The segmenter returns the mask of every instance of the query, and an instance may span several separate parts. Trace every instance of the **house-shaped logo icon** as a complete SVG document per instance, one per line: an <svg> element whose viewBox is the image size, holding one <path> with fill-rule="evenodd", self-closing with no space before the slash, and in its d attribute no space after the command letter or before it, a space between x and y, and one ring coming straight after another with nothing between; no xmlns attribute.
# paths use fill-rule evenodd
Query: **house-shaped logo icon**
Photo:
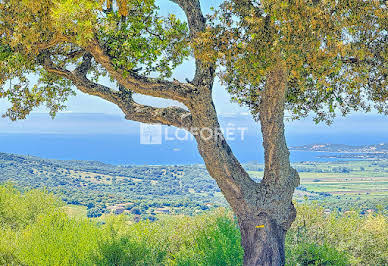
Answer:
<svg viewBox="0 0 388 266"><path fill-rule="evenodd" d="M140 144L162 144L162 126L160 125L145 124L141 123L140 126Z"/></svg>

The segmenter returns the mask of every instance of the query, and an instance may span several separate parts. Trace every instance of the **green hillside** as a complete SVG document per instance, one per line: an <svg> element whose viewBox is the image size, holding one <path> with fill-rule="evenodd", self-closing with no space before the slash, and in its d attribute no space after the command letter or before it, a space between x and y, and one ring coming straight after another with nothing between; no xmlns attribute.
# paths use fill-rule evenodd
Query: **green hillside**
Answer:
<svg viewBox="0 0 388 266"><path fill-rule="evenodd" d="M41 159L36 157L24 156L0 153L0 183L12 182L20 189L37 188L44 188L60 196L65 202L74 206L78 206L74 212L81 213L86 212L89 217L97 217L111 213L126 213L134 215L135 219L146 219L155 220L158 215L167 214L189 214L200 213L206 210L227 205L214 180L209 177L204 165L117 166L90 161L65 161ZM377 209L381 206L388 208L388 160L367 160L363 161L342 161L325 163L311 162L295 163L294 167L299 171L301 178L301 186L295 191L295 200L301 201L306 198L310 200L318 200L325 208L347 210L356 205L363 211L370 209ZM262 177L263 164L249 163L244 166L257 181Z"/></svg>
<svg viewBox="0 0 388 266"><path fill-rule="evenodd" d="M232 213L225 209L219 208L196 216L171 215L163 216L157 222L142 221L133 224L127 215L110 216L104 221L69 216L62 202L53 195L36 190L21 193L11 186L0 186L0 265L7 265L194 265L241 265L243 253L239 229ZM345 214L335 213L327 214L323 208L313 204L297 204L298 217L287 234L286 243L286 265L386 265L388 261L388 219L382 212L366 215L360 215L353 211Z"/></svg>

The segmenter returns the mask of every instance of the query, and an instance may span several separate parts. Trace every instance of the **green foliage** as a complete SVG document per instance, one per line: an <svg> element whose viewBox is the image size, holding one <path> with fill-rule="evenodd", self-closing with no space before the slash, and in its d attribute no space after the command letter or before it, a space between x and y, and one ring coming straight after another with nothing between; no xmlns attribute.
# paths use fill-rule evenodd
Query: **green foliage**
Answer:
<svg viewBox="0 0 388 266"><path fill-rule="evenodd" d="M315 121L330 121L335 115L336 109L345 115L352 110L362 110L369 111L372 106L381 112L388 113L387 64L387 6L385 1L361 1L357 0L339 1L334 0L324 1L299 0L293 1L270 0L260 1L242 1L228 0L210 17L211 28L198 39L197 54L207 61L217 61L221 65L220 74L234 100L251 108L253 114L257 116L260 99L260 91L264 88L268 74L279 65L284 66L288 74L288 83L287 108L295 118L307 116L312 110L316 115Z"/></svg>
<svg viewBox="0 0 388 266"><path fill-rule="evenodd" d="M143 221L133 224L129 223L127 215L113 216L107 219L105 224L99 225L89 220L77 218L77 219L70 218L63 212L63 208L57 207L49 211L38 214L38 209L35 219L29 221L27 226L17 228L8 226L0 228L0 264L43 265L180 265L207 265L215 263L226 265L237 265L241 260L243 251L240 245L239 231L229 212L222 210L203 215L193 217L183 216L166 217L156 222ZM1 199L10 194L14 197L24 195L14 189L7 190L0 186ZM8 209L17 211L20 206L10 205ZM43 197L48 194L37 191L26 192L39 194ZM51 196L46 198L48 205L51 201ZM25 208L23 212L29 212ZM0 218L4 219L3 213Z"/></svg>
<svg viewBox="0 0 388 266"><path fill-rule="evenodd" d="M125 220L122 216L109 220L105 226L105 231L109 237L101 243L99 248L100 258L96 259L96 264L103 265L114 263L117 265L167 265L237 265L241 263L243 251L240 244L240 236L239 231L235 224L231 219L230 214L222 210L218 210L209 214L192 217L178 216L165 218L155 222L143 221L129 226L125 226Z"/></svg>
<svg viewBox="0 0 388 266"><path fill-rule="evenodd" d="M113 62L117 68L122 69L127 72L139 66L145 67L144 73L149 74L152 72L160 73L162 77L171 76L173 68L182 63L183 56L188 56L189 51L185 38L186 38L187 26L173 15L163 18L157 15L157 8L153 1L130 1L131 9L131 16L126 17L123 21L120 14L112 11L104 18L100 21L101 29L98 33L98 37L99 41L104 43Z"/></svg>
<svg viewBox="0 0 388 266"><path fill-rule="evenodd" d="M190 243L190 246L185 246L177 255L175 261L177 265L237 265L242 263L243 251L240 242L240 233L233 221L226 217L218 217L215 224L207 228L202 232L198 233L194 239L194 243ZM213 252L209 252L210 249Z"/></svg>
<svg viewBox="0 0 388 266"><path fill-rule="evenodd" d="M122 69L127 73L137 67L145 67L143 73L148 74L152 72L160 73L162 77L171 76L173 70L177 65L181 64L184 57L188 56L189 52L186 39L188 30L186 24L182 23L175 15L171 15L166 18L161 17L157 15L158 8L153 1L143 1L133 0L129 1L131 15L123 19L121 15L117 12L112 11L108 13L106 17L99 19L100 28L98 31L98 38L100 42L103 42L113 62L118 69Z"/></svg>
<svg viewBox="0 0 388 266"><path fill-rule="evenodd" d="M298 213L297 218L287 236L287 242L288 246L297 246L301 243L308 245L300 248L308 250L315 249L313 245L321 245L322 247L313 252L320 253L319 249L324 249L322 246L334 247L341 253L345 251L351 264L368 265L384 265L388 263L388 217L381 213L365 215L361 215L356 211L349 211L342 214L335 211L326 215L323 208L315 204L299 204L297 209Z"/></svg>
<svg viewBox="0 0 388 266"><path fill-rule="evenodd" d="M42 214L50 213L63 204L52 194L43 193L37 190L31 190L24 193L19 192L17 189L10 184L0 186L0 228L10 228L14 230L19 230L30 224L35 222L38 216Z"/></svg>
<svg viewBox="0 0 388 266"><path fill-rule="evenodd" d="M129 239L125 237L109 240L100 244L99 249L100 254L101 254L99 258L95 258L94 262L98 265L153 265L160 264L164 256L164 252L158 252L158 250L152 250L142 243L141 244L134 242Z"/></svg>
<svg viewBox="0 0 388 266"><path fill-rule="evenodd" d="M307 243L303 243L291 248L293 249L291 251L289 247L286 257L287 257L287 265L336 265L341 266L350 265L346 254L337 250L333 247L326 245L319 245Z"/></svg>
<svg viewBox="0 0 388 266"><path fill-rule="evenodd" d="M129 225L128 220L125 216L122 215L117 217L110 217L102 229L102 235L106 237L99 241L98 256L94 258L94 262L98 265L156 265L160 264L165 260L167 252L167 247L168 243L162 240L166 240L166 233L160 225L151 223L147 221L143 221L136 224Z"/></svg>
<svg viewBox="0 0 388 266"><path fill-rule="evenodd" d="M241 265L243 253L240 243L240 232L231 213L222 208L198 216L166 216L155 222L143 221L131 223L127 215L109 216L104 224L98 224L89 219L81 218L69 218L57 204L53 204L53 196L39 191L30 191L23 194L8 186L0 186L0 199L11 198L20 203L29 195L36 195L29 200L36 200L40 206L52 206L34 209L33 219L25 220L25 213L30 213L29 205L10 204L7 208L7 212L0 213L0 219L4 222L11 212L14 219L26 221L17 226L2 222L0 229L0 265L6 265L207 265ZM382 214L360 215L356 212L324 214L323 208L316 205L302 204L297 206L298 216L286 237L286 265L384 265L388 264L388 218Z"/></svg>
<svg viewBox="0 0 388 266"><path fill-rule="evenodd" d="M12 103L12 107L4 114L14 120L18 118L24 118L33 108L43 104L47 106L53 115L64 108L63 102L72 94L69 81L66 81L61 78L49 75L37 64L39 52L51 46L55 46L61 38L56 34L54 21L51 19L49 10L54 6L54 1L24 1L9 0L0 2L0 98L6 98ZM33 73L41 77L35 84L31 85L29 81Z"/></svg>
<svg viewBox="0 0 388 266"><path fill-rule="evenodd" d="M70 70L81 63L82 56L92 47L98 43L108 56L116 69L120 69L124 75L135 72L139 74L156 74L162 77L169 77L175 67L183 62L190 52L188 41L188 30L186 25L173 15L166 17L158 16L158 8L153 0L141 1L137 0L117 1L118 5L104 4L100 1L90 0L40 0L32 1L6 0L0 2L0 98L7 98L13 106L4 114L12 120L23 119L35 108L41 105L46 105L53 117L57 112L65 108L64 104L70 95L74 94L71 81L47 71L44 66L47 61L58 68ZM108 73L93 59L89 74L95 81ZM39 77L37 82L31 82L35 77Z"/></svg>
<svg viewBox="0 0 388 266"><path fill-rule="evenodd" d="M98 229L92 222L85 220L77 220L69 218L63 213L59 211L55 211L52 213L40 216L35 223L30 225L21 233L20 249L18 252L21 259L26 265L80 265L91 264L90 257L94 253L97 248L97 241L100 234Z"/></svg>
<svg viewBox="0 0 388 266"><path fill-rule="evenodd" d="M19 245L19 243L17 239L18 232L13 230L10 228L0 228L0 264L3 265L23 265L17 253Z"/></svg>
<svg viewBox="0 0 388 266"><path fill-rule="evenodd" d="M20 232L30 225L35 223L41 215L47 215L57 210L57 209L64 204L58 200L54 195L39 191L40 190L32 190L22 193L16 189L10 184L0 186L0 264L3 265L17 264L18 265L22 264L18 253L20 249L19 243L23 243L23 238L20 238Z"/></svg>

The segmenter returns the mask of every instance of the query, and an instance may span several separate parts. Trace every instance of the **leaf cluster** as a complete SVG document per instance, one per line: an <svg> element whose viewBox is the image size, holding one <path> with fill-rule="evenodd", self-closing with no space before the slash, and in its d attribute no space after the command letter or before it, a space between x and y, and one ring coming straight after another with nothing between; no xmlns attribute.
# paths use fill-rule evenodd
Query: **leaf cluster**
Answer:
<svg viewBox="0 0 388 266"><path fill-rule="evenodd" d="M188 30L186 24L173 15L164 18L158 14L158 7L153 0L104 1L88 0L5 0L0 2L0 98L6 98L12 105L4 115L13 120L23 119L35 108L45 104L53 117L57 112L65 108L65 102L74 92L70 81L45 70L43 63L48 61L55 67L71 71L81 64L82 58L90 47L98 43L110 58L115 68L119 69L125 74L134 72L146 75L151 74L163 78L170 77L174 68L183 62L190 52L188 44ZM108 73L93 58L87 76L96 81Z"/></svg>
<svg viewBox="0 0 388 266"><path fill-rule="evenodd" d="M188 44L187 25L179 20L176 16L171 14L167 17L162 17L158 16L158 9L153 0L147 1L131 0L133 1L126 1L125 11L110 11L104 16L98 19L99 29L97 33L99 41L103 44L116 67L128 71L141 67L144 74L158 73L162 77L170 77L174 68L180 64L189 54ZM125 12L126 16L121 15Z"/></svg>
<svg viewBox="0 0 388 266"><path fill-rule="evenodd" d="M288 85L287 108L294 118L306 117L310 111L316 113L315 121L329 121L335 116L337 110L345 115L351 111L363 110L368 111L374 106L381 113L388 113L387 58L388 29L387 8L385 1L370 1L348 0L344 1L326 0L319 1L311 0L288 0L241 1L227 0L209 17L210 27L197 40L196 51L205 61L218 62L220 66L220 76L235 100L241 104L250 107L254 115L258 114L258 106L260 102L260 93L264 88L268 74L280 62L286 65L288 76Z"/></svg>

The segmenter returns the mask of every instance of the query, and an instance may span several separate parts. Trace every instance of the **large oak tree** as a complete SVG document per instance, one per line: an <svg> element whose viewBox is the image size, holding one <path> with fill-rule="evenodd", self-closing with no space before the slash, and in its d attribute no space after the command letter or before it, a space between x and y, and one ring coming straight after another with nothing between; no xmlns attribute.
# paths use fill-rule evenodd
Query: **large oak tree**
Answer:
<svg viewBox="0 0 388 266"><path fill-rule="evenodd" d="M161 17L153 0L121 0L113 1L75 0L1 0L0 5L0 97L9 99L13 106L4 114L13 120L25 118L35 107L46 105L53 115L64 107L65 100L73 93L73 86L85 93L102 98L118 106L128 119L145 123L158 123L186 129L194 135L208 171L215 180L237 217L241 231L245 265L284 265L284 237L295 218L296 212L291 200L294 190L299 184L299 176L291 166L284 133L284 113L286 109L297 118L305 116L311 111L316 112L316 121L330 121L339 109L344 115L353 110L369 110L374 107L381 112L387 112L387 23L385 1L329 0L265 0L261 1L241 0L228 0L206 20L202 13L199 0L171 0L182 8L187 18L187 24L173 16ZM265 153L265 172L261 183L254 182L240 164L222 135L212 97L212 89L217 67L221 78L236 101L248 106L261 123ZM169 79L175 67L191 54L195 59L195 75L192 81L181 82ZM158 108L137 103L133 97L134 93L178 101L187 108L174 106ZM98 82L100 77L106 75L117 84L116 88L108 87ZM30 75L40 76L37 84L30 84Z"/></svg>

